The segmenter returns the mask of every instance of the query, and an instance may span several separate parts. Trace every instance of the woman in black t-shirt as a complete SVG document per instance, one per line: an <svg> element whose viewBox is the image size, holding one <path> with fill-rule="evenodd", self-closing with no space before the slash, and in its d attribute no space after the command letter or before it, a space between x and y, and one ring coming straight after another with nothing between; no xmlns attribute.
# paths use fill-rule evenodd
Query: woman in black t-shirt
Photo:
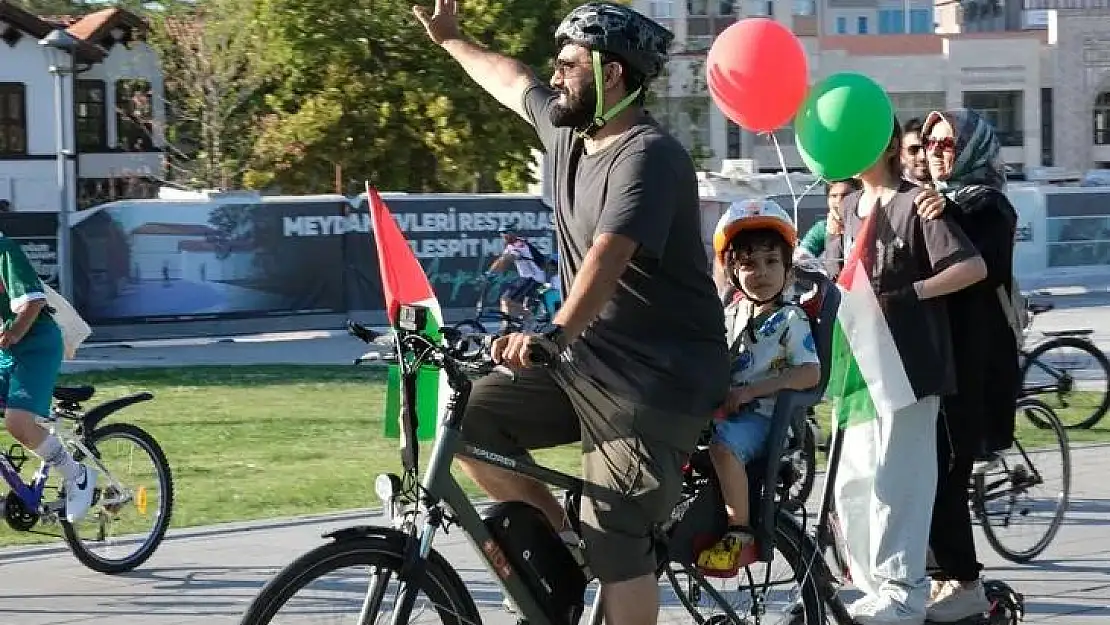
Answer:
<svg viewBox="0 0 1110 625"><path fill-rule="evenodd" d="M925 567L931 505L936 490L936 426L941 397L955 390L950 335L944 297L986 277L985 264L961 229L947 217L931 220L921 218L922 205L939 201L937 196L901 179L899 126L896 121L890 143L878 162L859 176L864 189L844 199L845 256L859 259L874 291L902 365L902 371L882 371L883 383L907 382L917 402L880 417L872 438L846 435L842 457L854 465L852 472L840 470L836 482L837 505L848 546L852 581L866 595L848 608L860 625L900 623L922 624L930 588ZM871 476L861 469L860 462L875 462Z"/></svg>

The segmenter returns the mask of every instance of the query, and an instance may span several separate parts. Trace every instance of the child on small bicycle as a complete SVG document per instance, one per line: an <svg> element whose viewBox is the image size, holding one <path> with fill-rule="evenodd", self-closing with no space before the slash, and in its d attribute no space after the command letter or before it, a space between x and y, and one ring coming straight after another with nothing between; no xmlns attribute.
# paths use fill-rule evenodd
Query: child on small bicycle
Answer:
<svg viewBox="0 0 1110 625"><path fill-rule="evenodd" d="M719 221L714 236L714 248L728 281L739 292L726 306L726 328L732 364L731 387L722 411L725 416L715 422L709 452L720 482L728 516L728 531L717 544L699 554L698 563L703 570L721 573L733 572L753 559L747 547L753 543L749 514L748 479L745 466L764 453L773 414L776 393L785 389L804 390L818 385L821 373L815 343L805 311L785 301L784 293L792 275L791 261L798 234L791 217L771 200L747 200L733 204Z"/></svg>

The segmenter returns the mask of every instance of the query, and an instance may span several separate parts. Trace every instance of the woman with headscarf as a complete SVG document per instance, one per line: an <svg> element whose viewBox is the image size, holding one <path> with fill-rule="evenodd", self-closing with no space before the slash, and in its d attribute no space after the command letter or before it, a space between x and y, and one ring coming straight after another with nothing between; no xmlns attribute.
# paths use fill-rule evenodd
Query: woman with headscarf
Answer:
<svg viewBox="0 0 1110 625"><path fill-rule="evenodd" d="M1013 254L1017 214L1004 193L1005 181L998 140L992 126L975 111L960 109L929 114L923 128L929 167L935 189L946 197L944 213L961 227L987 264L988 279L947 296L958 392L945 398L938 428L938 488L933 510L930 544L936 565L926 617L933 622L954 622L990 609L981 581L971 524L967 488L976 457L1011 446L1013 438L1016 403L1020 386L1017 339L1012 324Z"/></svg>

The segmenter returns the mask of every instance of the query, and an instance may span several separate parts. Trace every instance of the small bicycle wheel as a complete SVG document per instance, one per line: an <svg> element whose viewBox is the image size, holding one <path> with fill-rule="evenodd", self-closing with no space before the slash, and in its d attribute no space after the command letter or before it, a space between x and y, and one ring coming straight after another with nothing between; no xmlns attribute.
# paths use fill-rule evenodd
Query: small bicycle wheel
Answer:
<svg viewBox="0 0 1110 625"><path fill-rule="evenodd" d="M115 574L133 570L151 557L164 538L172 517L174 487L170 466L160 446L152 436L138 426L122 423L113 423L97 429L87 436L84 442L95 458L89 459L78 449L74 458L98 470L97 498L86 516L75 524L61 520L64 537L75 557L90 569L107 574Z"/></svg>
<svg viewBox="0 0 1110 625"><path fill-rule="evenodd" d="M1048 441L1041 441L1031 435L1045 430L1027 430L1027 441L1015 440L1011 448L996 455L988 461L977 464L972 474L971 495L973 509L988 542L1001 557L1016 563L1028 562L1043 552L1053 540L1063 521L1069 503L1071 473L1070 454L1066 431L1052 409L1039 400L1024 398L1018 404L1019 411L1036 413L1035 418L1048 425Z"/></svg>
<svg viewBox="0 0 1110 625"><path fill-rule="evenodd" d="M792 625L824 625L824 606L813 569L812 555L805 545L806 537L788 529L783 521L776 528L774 557L771 562L756 562L739 570L736 576L724 579L703 575L696 567L670 562L663 567L662 574L668 580L679 605L671 607L674 603L663 596L660 622L689 622L689 617L704 625L725 625L750 622L785 623ZM687 614L674 614L681 607Z"/></svg>
<svg viewBox="0 0 1110 625"><path fill-rule="evenodd" d="M267 583L249 607L241 621L240 625L268 625L272 622L308 623L312 622L389 623L392 616L377 617L383 607L392 608L400 597L399 588L404 581L401 573L406 564L403 542L380 536L364 536L336 540L310 551L293 562ZM446 625L472 625L482 621L471 596L459 576L434 549L429 554L423 578L408 622L422 622L426 616L437 617Z"/></svg>
<svg viewBox="0 0 1110 625"><path fill-rule="evenodd" d="M1066 428L1090 428L1099 422L1110 408L1110 361L1095 345L1085 338L1077 336L1059 336L1038 346L1026 355L1021 372L1023 387L1035 397L1054 410ZM1047 427L1047 423L1032 421L1036 425L1043 428ZM1037 415L1031 415L1029 419L1035 419Z"/></svg>

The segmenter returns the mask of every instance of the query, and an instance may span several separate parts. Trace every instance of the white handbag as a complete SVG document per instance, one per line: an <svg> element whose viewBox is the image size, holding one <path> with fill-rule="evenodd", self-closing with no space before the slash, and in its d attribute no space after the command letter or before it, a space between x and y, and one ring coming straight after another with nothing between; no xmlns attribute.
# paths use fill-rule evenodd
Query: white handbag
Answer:
<svg viewBox="0 0 1110 625"><path fill-rule="evenodd" d="M42 284L47 299L47 303L53 310L53 318L59 327L63 338L65 359L70 360L74 359L79 346L93 333L91 328L68 301L63 296L44 283Z"/></svg>

